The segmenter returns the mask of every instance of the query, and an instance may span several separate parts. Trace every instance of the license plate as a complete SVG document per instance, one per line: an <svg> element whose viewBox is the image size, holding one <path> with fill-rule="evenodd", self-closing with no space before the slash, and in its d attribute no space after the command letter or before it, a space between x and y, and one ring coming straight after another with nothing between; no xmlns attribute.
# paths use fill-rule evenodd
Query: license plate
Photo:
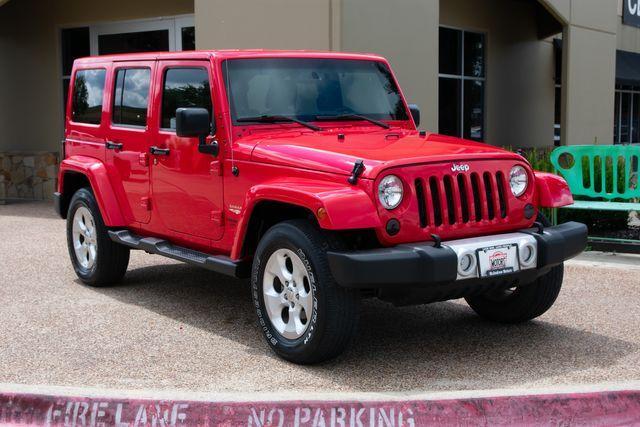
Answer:
<svg viewBox="0 0 640 427"><path fill-rule="evenodd" d="M478 263L481 277L492 277L512 273L519 270L519 266L517 248L517 244L506 244L477 249L477 253Z"/></svg>

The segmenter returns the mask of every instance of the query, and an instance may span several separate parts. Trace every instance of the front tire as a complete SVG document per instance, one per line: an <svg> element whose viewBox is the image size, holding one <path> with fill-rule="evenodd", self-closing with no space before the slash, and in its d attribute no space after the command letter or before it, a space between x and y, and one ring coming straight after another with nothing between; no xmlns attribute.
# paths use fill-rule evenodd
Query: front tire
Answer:
<svg viewBox="0 0 640 427"><path fill-rule="evenodd" d="M111 240L103 220L94 195L90 189L82 188L73 195L70 204L67 217L67 239L69 253L74 270L82 282L88 285L97 287L110 285L121 281L128 267L130 253L130 249Z"/></svg>
<svg viewBox="0 0 640 427"><path fill-rule="evenodd" d="M335 357L342 353L355 335L359 313L359 292L338 286L329 270L326 253L329 248L328 240L317 227L305 220L293 220L280 223L268 230L259 242L254 259L251 278L252 296L260 327L271 349L282 358L297 364L310 364L319 363Z"/></svg>
<svg viewBox="0 0 640 427"><path fill-rule="evenodd" d="M548 273L538 278L535 282L511 290L507 290L466 298L467 302L476 313L486 319L502 323L519 323L531 320L542 315L552 307L560 292L563 280L564 264L553 267Z"/></svg>

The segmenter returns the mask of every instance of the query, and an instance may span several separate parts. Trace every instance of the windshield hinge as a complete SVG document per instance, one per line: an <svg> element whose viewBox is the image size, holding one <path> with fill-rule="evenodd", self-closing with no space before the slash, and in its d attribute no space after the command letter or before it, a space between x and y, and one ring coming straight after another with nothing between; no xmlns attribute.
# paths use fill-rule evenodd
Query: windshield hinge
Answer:
<svg viewBox="0 0 640 427"><path fill-rule="evenodd" d="M353 185L357 183L359 176L364 172L365 168L363 160L357 160L354 164L351 176L348 178L348 182Z"/></svg>

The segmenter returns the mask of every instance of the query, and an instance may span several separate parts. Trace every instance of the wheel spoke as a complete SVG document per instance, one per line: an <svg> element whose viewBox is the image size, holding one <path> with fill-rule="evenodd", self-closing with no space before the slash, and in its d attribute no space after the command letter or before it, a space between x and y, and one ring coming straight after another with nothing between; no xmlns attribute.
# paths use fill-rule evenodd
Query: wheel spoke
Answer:
<svg viewBox="0 0 640 427"><path fill-rule="evenodd" d="M280 254L276 256L277 261L281 276L280 275L281 279L284 279L283 283L283 285L285 281L289 282L292 278L292 274L289 271L286 265L286 262L289 257L288 254Z"/></svg>
<svg viewBox="0 0 640 427"><path fill-rule="evenodd" d="M286 305L283 303L281 294L278 294L273 288L269 291L265 290L263 294L264 296L265 305L270 316L280 316L283 307Z"/></svg>
<svg viewBox="0 0 640 427"><path fill-rule="evenodd" d="M87 232L87 228L84 216L83 214L80 221L77 221L78 227L83 234L86 234Z"/></svg>
<svg viewBox="0 0 640 427"><path fill-rule="evenodd" d="M301 319L301 308L299 304L295 308L289 311L289 323L286 325L291 328L292 328L296 335L299 336L303 334L306 329L306 324L303 323Z"/></svg>
<svg viewBox="0 0 640 427"><path fill-rule="evenodd" d="M284 332L286 337L295 337L299 336L298 329L299 329L297 324L299 321L299 314L295 313L295 309L289 309L289 315L288 322L286 323ZM298 319L296 322L296 318Z"/></svg>
<svg viewBox="0 0 640 427"><path fill-rule="evenodd" d="M95 261L97 254L96 246L92 244L89 244L88 247L88 255L89 267L92 267Z"/></svg>
<svg viewBox="0 0 640 427"><path fill-rule="evenodd" d="M311 292L308 293L303 290L299 294L299 301L306 314L307 318L310 318L313 312L313 296Z"/></svg>
<svg viewBox="0 0 640 427"><path fill-rule="evenodd" d="M292 275L293 280L296 285L297 289L304 288L304 279L307 275L306 272L306 268L302 265L301 261L300 263L294 263L294 271Z"/></svg>
<svg viewBox="0 0 640 427"><path fill-rule="evenodd" d="M268 263L268 265L266 271L270 276L271 274L271 278L276 277L278 278L283 285L286 281L286 280L278 263Z"/></svg>

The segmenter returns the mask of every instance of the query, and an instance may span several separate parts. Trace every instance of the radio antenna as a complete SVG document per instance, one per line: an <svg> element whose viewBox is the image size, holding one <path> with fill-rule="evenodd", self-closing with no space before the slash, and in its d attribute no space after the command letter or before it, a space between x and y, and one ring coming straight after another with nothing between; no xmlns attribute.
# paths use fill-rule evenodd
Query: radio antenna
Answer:
<svg viewBox="0 0 640 427"><path fill-rule="evenodd" d="M234 139L233 126L231 126L230 136L229 141L229 147L231 155L232 175L237 177L239 174L239 170L235 164L234 155ZM225 74L225 84L227 91L227 96L229 103L229 108L231 105L231 90L230 79L228 69L228 59L224 60ZM231 111L229 111L229 117L231 121Z"/></svg>

